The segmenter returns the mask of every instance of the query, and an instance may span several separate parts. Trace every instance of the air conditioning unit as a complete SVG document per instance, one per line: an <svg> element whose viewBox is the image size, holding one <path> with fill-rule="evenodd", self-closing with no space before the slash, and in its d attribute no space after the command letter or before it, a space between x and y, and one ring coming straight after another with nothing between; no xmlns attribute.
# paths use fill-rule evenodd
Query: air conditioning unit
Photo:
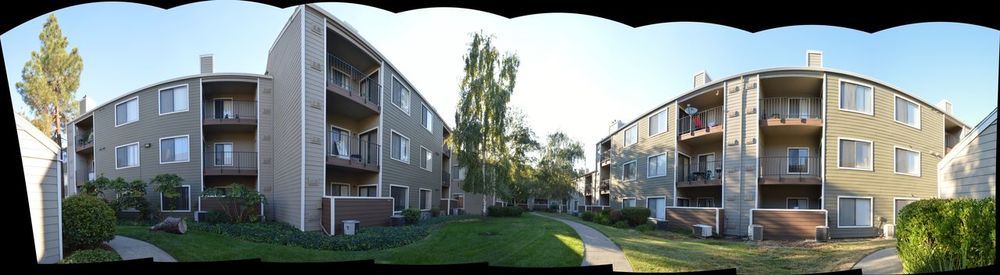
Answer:
<svg viewBox="0 0 1000 275"><path fill-rule="evenodd" d="M763 226L761 225L753 224L748 226L748 231L749 239L755 241L761 241L763 238Z"/></svg>
<svg viewBox="0 0 1000 275"><path fill-rule="evenodd" d="M887 224L883 225L883 235L885 239L893 239L895 238L895 234L894 224Z"/></svg>
<svg viewBox="0 0 1000 275"><path fill-rule="evenodd" d="M692 226L692 232L696 237L703 238L711 237L712 235L712 226L708 225L700 224L696 224Z"/></svg>

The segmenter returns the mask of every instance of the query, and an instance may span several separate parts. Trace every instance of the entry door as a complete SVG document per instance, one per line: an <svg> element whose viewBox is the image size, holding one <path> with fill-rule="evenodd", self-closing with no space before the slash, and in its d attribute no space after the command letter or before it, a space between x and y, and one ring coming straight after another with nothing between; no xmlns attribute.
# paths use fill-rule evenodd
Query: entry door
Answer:
<svg viewBox="0 0 1000 275"><path fill-rule="evenodd" d="M692 180L688 177L691 177L691 167L690 158L687 156L683 155L679 155L679 168L680 172L679 175L681 176L681 180L685 181L688 180Z"/></svg>
<svg viewBox="0 0 1000 275"><path fill-rule="evenodd" d="M665 220L665 198L648 198L648 207L650 207L654 216L658 220Z"/></svg>
<svg viewBox="0 0 1000 275"><path fill-rule="evenodd" d="M215 119L227 119L234 118L234 108L232 99L215 99L214 103L215 115Z"/></svg>
<svg viewBox="0 0 1000 275"><path fill-rule="evenodd" d="M233 144L229 143L216 143L215 146L215 166L233 166Z"/></svg>
<svg viewBox="0 0 1000 275"><path fill-rule="evenodd" d="M362 162L367 163L376 163L378 156L378 151L376 146L377 134L377 130L373 130L359 135L359 153L362 157Z"/></svg>

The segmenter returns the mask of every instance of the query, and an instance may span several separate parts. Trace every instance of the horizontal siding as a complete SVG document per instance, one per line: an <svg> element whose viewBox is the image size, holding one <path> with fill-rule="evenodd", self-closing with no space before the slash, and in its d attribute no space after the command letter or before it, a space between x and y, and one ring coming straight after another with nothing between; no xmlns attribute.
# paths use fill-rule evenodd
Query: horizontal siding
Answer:
<svg viewBox="0 0 1000 275"><path fill-rule="evenodd" d="M613 178L614 184L612 185L613 203L620 205L623 198L628 197L637 199L637 206L645 206L646 197L667 197L668 205L672 205L673 199L674 169L674 159L676 132L676 105L672 103L641 118L633 125L637 125L637 143L614 152L612 159ZM648 177L649 157L663 153L666 157L666 174L662 176ZM666 115L666 132L649 136L649 118L654 114L663 110ZM632 160L636 160L636 179L632 181L625 181L621 180L623 164ZM618 141L623 142L624 134L620 132Z"/></svg>
<svg viewBox="0 0 1000 275"><path fill-rule="evenodd" d="M26 194L31 221L37 263L57 263L60 259L60 235L59 220L60 216L59 201L59 165L58 156L53 149L54 142L52 142L26 120L19 117L16 121L23 173L25 181Z"/></svg>
<svg viewBox="0 0 1000 275"><path fill-rule="evenodd" d="M763 238L766 240L792 240L815 239L815 232L816 226L825 226L825 213L818 211L759 211L753 211L753 223L763 227Z"/></svg>
<svg viewBox="0 0 1000 275"><path fill-rule="evenodd" d="M996 195L996 119L989 126L976 136L966 138L974 138L968 145L963 148L947 163L942 164L940 179L940 195L945 198L958 197L965 197L982 198Z"/></svg>
<svg viewBox="0 0 1000 275"><path fill-rule="evenodd" d="M258 151L258 182L257 189L269 200L274 197L274 112L274 102L273 83L271 79L262 79L258 80L258 110L259 114L258 119L257 133ZM275 215L272 207L268 207L269 203L265 205L264 217L269 220Z"/></svg>
<svg viewBox="0 0 1000 275"><path fill-rule="evenodd" d="M303 14L299 12L294 14L287 27L278 38L268 57L267 72L273 76L273 107L272 111L273 117L273 188L269 202L273 210L274 219L301 227L302 164L303 145L302 134L302 85L302 40L303 31L301 27ZM263 106L262 111L267 109Z"/></svg>
<svg viewBox="0 0 1000 275"><path fill-rule="evenodd" d="M724 227L722 222L717 223L716 218L716 213L720 210L703 208L666 208L666 217L668 228L687 230L691 230L692 226L696 224L703 224L712 226L714 231L716 231L716 224ZM719 218L723 219L721 212ZM722 232L724 229L718 231Z"/></svg>
<svg viewBox="0 0 1000 275"><path fill-rule="evenodd" d="M310 30L317 28L324 29L325 16L310 8L306 8L305 19L305 71L305 106L303 110L305 115L303 124L305 128L305 161L304 165L305 189L305 230L320 230L320 221L321 199L324 191L325 171L326 167L324 154L326 129L325 115L326 83L323 66L313 66L313 64L325 64L326 59L325 48L325 31L318 34Z"/></svg>

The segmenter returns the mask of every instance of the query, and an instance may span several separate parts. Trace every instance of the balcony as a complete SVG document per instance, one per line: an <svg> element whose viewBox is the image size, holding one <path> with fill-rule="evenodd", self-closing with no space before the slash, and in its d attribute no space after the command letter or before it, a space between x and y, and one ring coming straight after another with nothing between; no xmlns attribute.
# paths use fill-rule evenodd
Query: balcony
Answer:
<svg viewBox="0 0 1000 275"><path fill-rule="evenodd" d="M763 185L820 185L820 171L821 163L819 157L789 156L767 156L765 157L760 157L760 165L759 169L760 183Z"/></svg>
<svg viewBox="0 0 1000 275"><path fill-rule="evenodd" d="M720 134L723 132L724 110L721 106L716 106L699 112L693 115L680 117L679 122L679 127L678 132L681 140L686 140L701 136Z"/></svg>
<svg viewBox="0 0 1000 275"><path fill-rule="evenodd" d="M207 126L212 125L257 125L257 103L254 101L243 101L223 99L215 99L213 100L206 100L203 109L203 124Z"/></svg>
<svg viewBox="0 0 1000 275"><path fill-rule="evenodd" d="M216 151L205 151L203 160L205 176L257 176L257 152Z"/></svg>
<svg viewBox="0 0 1000 275"><path fill-rule="evenodd" d="M76 151L79 153L92 153L93 149L94 137L93 132L81 132L80 137L76 142Z"/></svg>
<svg viewBox="0 0 1000 275"><path fill-rule="evenodd" d="M602 166L606 166L611 164L611 151L612 150L608 149L600 152L600 165Z"/></svg>
<svg viewBox="0 0 1000 275"><path fill-rule="evenodd" d="M589 184L585 185L584 192L585 196L591 196L593 192L593 188L592 188L591 184L587 183Z"/></svg>
<svg viewBox="0 0 1000 275"><path fill-rule="evenodd" d="M448 172L443 172L442 175L442 187L450 187L451 177L450 173Z"/></svg>
<svg viewBox="0 0 1000 275"><path fill-rule="evenodd" d="M600 181L599 186L599 191L602 193L608 193L610 190L610 180L608 179L604 179Z"/></svg>
<svg viewBox="0 0 1000 275"><path fill-rule="evenodd" d="M708 167L698 167L700 165L693 164L687 169L681 169L681 174L677 184L677 188L714 186L721 186L722 169L722 163L721 159L717 159L712 162L713 166L709 169ZM709 166L703 163L700 166Z"/></svg>
<svg viewBox="0 0 1000 275"><path fill-rule="evenodd" d="M760 100L760 111L761 126L802 126L819 127L823 126L822 115L822 102L821 98L815 97L768 97Z"/></svg>
<svg viewBox="0 0 1000 275"><path fill-rule="evenodd" d="M337 133L332 132L328 135L327 144L326 160L328 165L346 170L365 172L379 172L379 158L380 146L373 142L368 142L368 138L361 138L345 134L341 132Z"/></svg>
<svg viewBox="0 0 1000 275"><path fill-rule="evenodd" d="M340 58L332 54L328 54L327 62L329 67L327 71L327 90L332 93L340 96L343 100L334 100L335 104L334 109L342 110L345 114L358 118L364 117L380 113L380 106L381 86L378 82L378 75L375 73L367 74L362 72Z"/></svg>

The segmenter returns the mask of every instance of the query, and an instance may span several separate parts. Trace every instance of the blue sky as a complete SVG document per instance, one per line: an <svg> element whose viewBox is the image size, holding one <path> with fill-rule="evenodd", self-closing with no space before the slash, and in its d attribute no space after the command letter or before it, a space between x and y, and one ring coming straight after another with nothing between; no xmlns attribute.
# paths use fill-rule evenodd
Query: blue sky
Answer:
<svg viewBox="0 0 1000 275"><path fill-rule="evenodd" d="M588 167L593 167L594 143L607 134L607 126L613 118L627 121L691 88L693 73L705 69L715 79L754 69L788 66L804 66L806 50L823 50L825 67L855 72L885 81L933 104L944 98L952 101L956 117L973 125L996 107L1000 61L1000 31L959 23L926 23L902 26L872 34L831 26L798 26L773 29L753 34L725 26L691 22L665 23L636 28L593 16L561 13L540 14L508 19L484 12L453 8L420 9L397 14L363 5L335 3L319 5L354 27L398 68L452 126L458 95L458 82L462 75L462 58L471 33L479 30L496 35L497 48L517 53L521 59L517 85L510 104L524 111L539 138L560 129L585 144ZM216 72L264 73L267 51L293 11L250 2L212 1L184 5L167 11L140 4L115 2L89 3L55 11L71 47L78 47L85 63L78 98L86 94L100 104L145 85L198 72L198 55L214 53ZM0 35L14 110L27 110L14 87L31 52L39 47L38 35L47 15L38 17Z"/></svg>

